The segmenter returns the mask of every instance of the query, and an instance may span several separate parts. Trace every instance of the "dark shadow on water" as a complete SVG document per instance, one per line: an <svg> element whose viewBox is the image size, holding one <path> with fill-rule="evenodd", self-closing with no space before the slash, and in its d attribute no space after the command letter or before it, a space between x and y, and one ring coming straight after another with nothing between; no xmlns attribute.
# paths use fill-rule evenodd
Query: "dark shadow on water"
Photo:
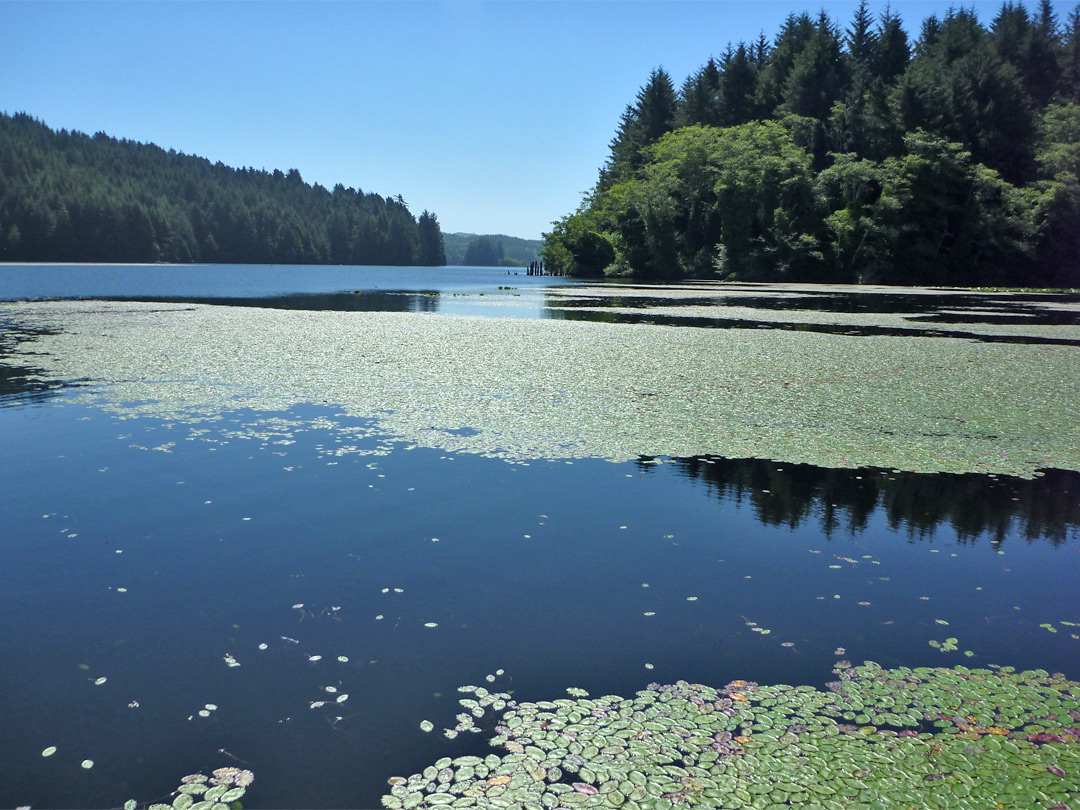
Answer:
<svg viewBox="0 0 1080 810"><path fill-rule="evenodd" d="M28 327L0 319L0 407L12 407L40 403L59 395L62 389L78 384L45 379L46 370L29 362L27 350L19 348L24 344L32 343L38 336L49 334L46 330ZM43 355L43 362L51 362L51 358Z"/></svg>
<svg viewBox="0 0 1080 810"><path fill-rule="evenodd" d="M544 311L546 317L554 319L608 323L639 324L725 329L741 328L768 329L854 336L945 337L957 338L989 343L1041 345L1080 346L1080 339L1058 338L1037 336L981 334L959 330L906 328L840 324L794 323L743 319L688 317L642 313L584 311L563 307L561 302L556 306L547 306ZM959 321L960 317L942 316L943 319ZM1024 319L1023 324L1032 325L1034 321ZM980 323L997 323L994 321L976 321Z"/></svg>
<svg viewBox="0 0 1080 810"><path fill-rule="evenodd" d="M752 295L729 296L722 293L683 298L668 298L640 295L583 297L577 298L555 294L548 297L552 308L615 308L646 309L660 305L667 307L721 306L752 308L773 311L811 311L856 314L911 314L914 320L991 324L1006 323L1045 325L1080 325L1080 312L1046 308L1043 304L1080 304L1080 295L1053 293L968 294L900 293L880 293L855 290L850 292L828 292L798 291L794 294ZM970 310L963 315L955 314L957 310Z"/></svg>
<svg viewBox="0 0 1080 810"><path fill-rule="evenodd" d="M383 291L357 290L332 293L312 293L242 297L177 296L159 297L142 296L132 297L110 297L110 300L149 303L198 304L314 311L397 312L412 312L429 313L438 311L440 294L436 291L387 290Z"/></svg>
<svg viewBox="0 0 1080 810"><path fill-rule="evenodd" d="M970 313L963 322L978 323L997 323L999 316L1025 316L1017 322L1050 325L1074 325L1080 323L1080 313L1048 309L1039 305L1046 303L1080 303L1080 296L1072 294L1017 293L1001 294L943 294L925 293L909 294L871 293L855 289L850 293L810 292L792 296L754 296L720 297L718 301L721 305L750 307L779 311L818 311L838 313L916 314L922 319L960 320L959 316L941 312L964 309L985 311Z"/></svg>
<svg viewBox="0 0 1080 810"><path fill-rule="evenodd" d="M729 459L708 456L671 460L680 475L705 483L718 499L749 503L761 524L793 528L816 523L826 536L863 533L876 512L881 511L892 529L905 530L911 539L931 538L939 528L950 526L961 543L971 543L984 536L996 547L1008 539L1045 540L1056 546L1064 544L1080 525L1080 472L1049 469L1034 479L976 474L925 474L876 468L836 469L758 459ZM656 469L650 458L639 461L639 469L646 472Z"/></svg>

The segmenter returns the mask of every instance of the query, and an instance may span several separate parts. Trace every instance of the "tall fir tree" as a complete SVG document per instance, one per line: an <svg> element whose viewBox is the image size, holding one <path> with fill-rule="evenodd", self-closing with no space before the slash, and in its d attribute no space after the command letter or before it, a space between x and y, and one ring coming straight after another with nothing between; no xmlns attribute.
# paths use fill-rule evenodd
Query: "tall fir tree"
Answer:
<svg viewBox="0 0 1080 810"><path fill-rule="evenodd" d="M600 184L601 188L608 188L643 162L641 150L675 128L675 118L677 98L670 75L661 67L652 71L646 84L639 89L635 102L627 107L622 116L615 136L610 143L610 156L602 172Z"/></svg>

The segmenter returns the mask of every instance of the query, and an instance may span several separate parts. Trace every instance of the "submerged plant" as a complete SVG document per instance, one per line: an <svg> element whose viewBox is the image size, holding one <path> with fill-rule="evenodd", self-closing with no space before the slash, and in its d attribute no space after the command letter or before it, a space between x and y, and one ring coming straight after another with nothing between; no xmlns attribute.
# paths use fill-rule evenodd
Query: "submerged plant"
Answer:
<svg viewBox="0 0 1080 810"><path fill-rule="evenodd" d="M681 681L668 685L653 684L630 699L614 696L591 698L580 688L567 690L573 698L524 703L474 687L462 688L476 696L461 700L462 706L499 711L490 743L504 753L441 759L409 778L393 777L382 803L386 808L453 807L522 807L531 810L580 807L669 808L678 805L724 808L760 807L855 808L1065 808L1080 797L1080 683L1041 670L1018 672L1009 667L884 669L870 661L859 667L841 660L827 692L810 687L734 681L719 689Z"/></svg>

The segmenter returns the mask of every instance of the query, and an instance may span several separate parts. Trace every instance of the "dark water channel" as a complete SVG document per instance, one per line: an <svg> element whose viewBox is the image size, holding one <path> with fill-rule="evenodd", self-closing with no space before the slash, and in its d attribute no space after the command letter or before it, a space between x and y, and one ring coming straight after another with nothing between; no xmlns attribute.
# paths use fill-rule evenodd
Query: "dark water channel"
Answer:
<svg viewBox="0 0 1080 810"><path fill-rule="evenodd" d="M0 569L0 807L117 807L127 799L163 799L184 774L242 762L257 775L244 804L253 807L375 807L390 775L414 773L439 757L485 751L484 733L445 740L438 729L454 726L459 685L492 683L520 699L554 699L574 685L598 694L630 694L651 682L747 680L824 686L838 657L893 666L1004 664L1080 675L1080 473L1051 470L1032 480L976 475L924 475L880 469L838 470L755 459L642 459L620 465L598 460L511 462L411 446L324 405L271 413L238 410L183 422L133 416L71 401L89 382L60 387L34 374L50 357L0 358L0 435L4 464L0 497L5 563ZM0 352L34 338L0 322ZM350 293L344 288L307 298L329 304ZM955 653L930 645L956 637ZM400 298L421 312L423 294Z"/></svg>

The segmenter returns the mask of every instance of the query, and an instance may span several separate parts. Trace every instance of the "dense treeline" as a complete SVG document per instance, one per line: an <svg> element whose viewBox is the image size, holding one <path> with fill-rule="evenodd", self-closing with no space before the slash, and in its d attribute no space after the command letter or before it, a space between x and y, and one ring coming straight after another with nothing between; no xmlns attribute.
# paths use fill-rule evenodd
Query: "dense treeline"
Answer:
<svg viewBox="0 0 1080 810"><path fill-rule="evenodd" d="M53 130L26 114L0 115L0 261L176 262L445 265L441 230L435 214L425 211L416 219L399 196L396 200L338 185L332 190L303 182L299 171L238 169L151 145L105 136Z"/></svg>
<svg viewBox="0 0 1080 810"><path fill-rule="evenodd" d="M598 181L577 212L561 219L545 237L544 256L549 267L578 275L607 275L657 279L709 276L740 280L1068 286L1080 286L1080 6L1062 23L1048 0L1031 12L1021 2L1005 2L988 28L968 8L925 19L913 43L893 12L874 18L864 0L845 32L824 13L790 15L775 39L730 45L675 89L669 74L657 68L622 116Z"/></svg>

